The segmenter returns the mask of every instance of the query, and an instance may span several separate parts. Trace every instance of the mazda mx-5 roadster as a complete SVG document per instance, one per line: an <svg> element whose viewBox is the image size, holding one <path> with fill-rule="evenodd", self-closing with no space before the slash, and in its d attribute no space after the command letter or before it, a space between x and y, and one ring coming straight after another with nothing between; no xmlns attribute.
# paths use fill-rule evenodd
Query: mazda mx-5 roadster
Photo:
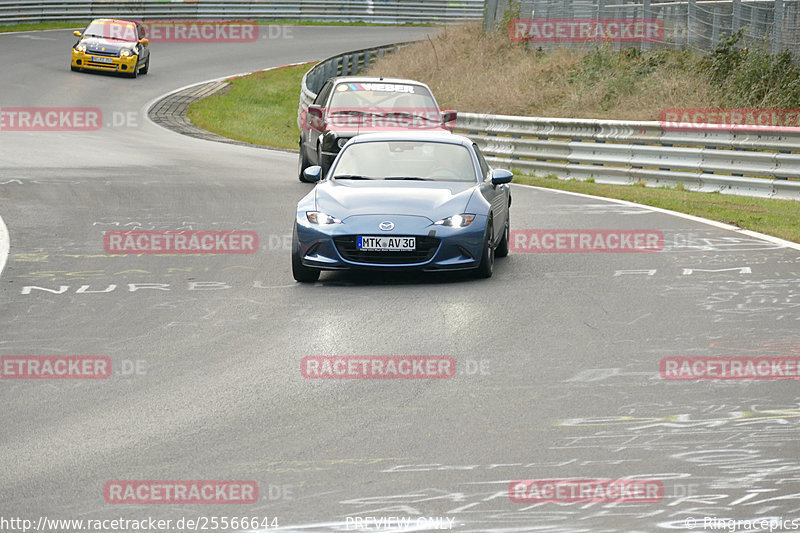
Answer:
<svg viewBox="0 0 800 533"><path fill-rule="evenodd" d="M495 257L507 256L509 248L509 216L511 171L490 168L477 145L466 137L445 133L398 132L367 134L354 137L344 146L325 177L319 166L310 166L304 172L307 180L318 184L298 203L292 243L292 269L294 278L301 282L315 282L323 270L413 270L428 271L473 270L477 276L487 278L492 275Z"/></svg>

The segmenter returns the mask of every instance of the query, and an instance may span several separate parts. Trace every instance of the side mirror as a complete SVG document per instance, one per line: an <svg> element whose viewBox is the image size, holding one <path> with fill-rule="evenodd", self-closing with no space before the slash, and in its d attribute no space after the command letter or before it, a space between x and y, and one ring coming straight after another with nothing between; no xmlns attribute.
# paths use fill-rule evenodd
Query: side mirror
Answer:
<svg viewBox="0 0 800 533"><path fill-rule="evenodd" d="M493 185L507 184L511 182L513 178L513 173L507 170L503 169L494 169L491 174L491 181Z"/></svg>
<svg viewBox="0 0 800 533"><path fill-rule="evenodd" d="M319 130L323 129L324 123L324 113L322 108L318 105L310 105L307 110L308 127Z"/></svg>
<svg viewBox="0 0 800 533"><path fill-rule="evenodd" d="M442 123L446 128L451 130L455 127L455 123L457 118L457 111L453 110L443 110L442 113Z"/></svg>
<svg viewBox="0 0 800 533"><path fill-rule="evenodd" d="M73 33L74 36L78 37L82 37L82 35L81 31L77 30L74 30Z"/></svg>
<svg viewBox="0 0 800 533"><path fill-rule="evenodd" d="M145 46L147 46L149 43L149 39L147 38L143 38L139 40L139 43Z"/></svg>
<svg viewBox="0 0 800 533"><path fill-rule="evenodd" d="M302 172L307 181L312 182L316 182L320 181L322 169L321 166L315 165L307 168Z"/></svg>

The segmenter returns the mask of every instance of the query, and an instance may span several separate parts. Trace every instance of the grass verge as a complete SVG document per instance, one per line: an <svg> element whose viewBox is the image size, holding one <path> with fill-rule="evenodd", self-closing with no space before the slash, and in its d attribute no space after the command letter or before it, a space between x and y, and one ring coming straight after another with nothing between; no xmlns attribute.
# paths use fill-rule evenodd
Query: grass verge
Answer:
<svg viewBox="0 0 800 533"><path fill-rule="evenodd" d="M193 124L223 136L248 143L284 148L296 149L299 136L297 121L300 85L303 74L311 68L312 64L308 64L270 70L231 80L232 87L222 94L218 93L190 105L187 115Z"/></svg>
<svg viewBox="0 0 800 533"><path fill-rule="evenodd" d="M631 186L601 184L576 180L559 180L556 176L536 177L524 175L515 175L514 182L623 200L698 216L718 221L800 243L800 203L790 200L767 199L689 191L678 188L651 188L637 185Z"/></svg>

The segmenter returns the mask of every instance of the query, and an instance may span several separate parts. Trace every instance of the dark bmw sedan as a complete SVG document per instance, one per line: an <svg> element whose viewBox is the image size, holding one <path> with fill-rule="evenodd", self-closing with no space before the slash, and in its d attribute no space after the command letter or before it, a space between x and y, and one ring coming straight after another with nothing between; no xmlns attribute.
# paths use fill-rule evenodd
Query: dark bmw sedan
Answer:
<svg viewBox="0 0 800 533"><path fill-rule="evenodd" d="M429 87L423 83L406 79L366 77L333 77L325 83L312 104L300 114L301 131L300 138L299 181L306 181L303 172L309 165L320 165L324 176L343 145L355 135L367 133L416 130L447 132L453 128L458 113L452 110L441 110Z"/></svg>
<svg viewBox="0 0 800 533"><path fill-rule="evenodd" d="M495 256L503 257L508 254L510 225L509 218L511 172L490 168L477 145L464 136L436 133L399 132L388 134L368 134L355 137L345 145L324 180L319 165L305 169L305 178L320 182L298 203L294 228L292 252L293 277L300 282L316 282L322 270L421 270L426 271L473 270L478 277L492 276Z"/></svg>

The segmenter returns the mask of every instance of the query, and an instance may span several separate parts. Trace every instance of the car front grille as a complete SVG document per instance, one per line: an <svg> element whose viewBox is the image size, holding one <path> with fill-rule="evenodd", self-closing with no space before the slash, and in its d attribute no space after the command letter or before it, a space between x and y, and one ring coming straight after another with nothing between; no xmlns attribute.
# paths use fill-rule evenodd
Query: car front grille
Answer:
<svg viewBox="0 0 800 533"><path fill-rule="evenodd" d="M431 259L438 249L440 242L438 238L423 236L416 236L416 249L412 251L364 251L357 249L357 236L340 236L333 239L338 251L345 260L353 262L372 264L406 264L423 263Z"/></svg>
<svg viewBox="0 0 800 533"><path fill-rule="evenodd" d="M109 51L91 50L87 50L87 54L99 56L118 57L119 57L119 52Z"/></svg>
<svg viewBox="0 0 800 533"><path fill-rule="evenodd" d="M113 70L113 71L117 70L117 66L114 64L103 63L90 61L87 61L86 64L87 67L99 68L102 69Z"/></svg>

